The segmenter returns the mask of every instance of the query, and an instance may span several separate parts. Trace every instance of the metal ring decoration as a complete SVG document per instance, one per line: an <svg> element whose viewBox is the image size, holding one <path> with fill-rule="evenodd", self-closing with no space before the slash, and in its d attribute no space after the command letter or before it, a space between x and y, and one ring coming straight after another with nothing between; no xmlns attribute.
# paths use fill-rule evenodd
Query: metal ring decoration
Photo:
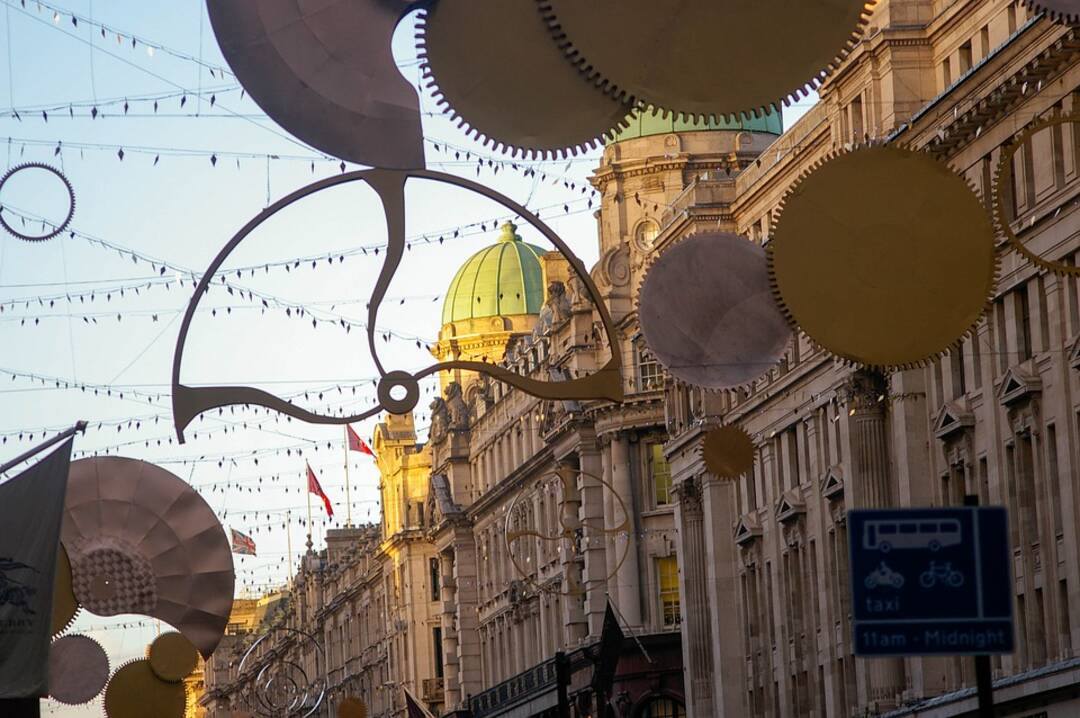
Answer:
<svg viewBox="0 0 1080 718"><path fill-rule="evenodd" d="M261 636L245 651L238 668L238 675L243 675L246 670L258 668L252 683L254 688L249 708L261 716L269 718L285 715L297 718L305 718L317 712L324 701L328 684L327 667L323 648L312 634L296 629L285 627L274 627ZM298 637L300 643L308 643L315 648L315 677L309 677L301 665L285 656L274 653L264 662L253 654L262 643L278 633L292 634Z"/></svg>
<svg viewBox="0 0 1080 718"><path fill-rule="evenodd" d="M534 538L544 542L568 542L576 553L581 553L581 542L587 541L596 536L616 536L624 535L631 530L630 513L624 501L609 483L590 473L578 470L564 472L553 471L543 475L534 482L527 482L519 490L506 514L504 539L508 555L521 578L539 589L568 596L582 595L585 591L584 586L564 576L564 582L568 588L557 590L534 578L528 569L519 562L512 545L516 541L523 538ZM623 519L617 526L608 529L603 526L594 526L563 510L559 512L557 528L558 532L554 534L546 534L531 528L512 528L511 524L517 507L528 491L554 476L561 484L566 493L576 489L576 479L578 475L594 480L609 490L621 509ZM603 580L607 581L614 577L629 554L629 541L626 541L620 554L616 548L617 560Z"/></svg>
<svg viewBox="0 0 1080 718"><path fill-rule="evenodd" d="M1036 121L1020 132L1009 145L1002 150L996 170L993 186L993 219L998 230L1018 253L1035 265L1061 275L1072 276L1080 276L1080 266L1069 265L1059 261L1045 259L1029 249L1019 238L1013 230L1005 210L1003 188L1008 186L1013 182L1014 176L1012 161L1019 148L1025 145L1032 136L1045 129L1069 123L1080 123L1080 112L1056 115Z"/></svg>
<svg viewBox="0 0 1080 718"><path fill-rule="evenodd" d="M490 376L534 396L549 400L604 399L617 402L623 399L621 354L614 350L606 364L589 376L558 382L542 381L519 375L494 364L472 361L451 361L438 363L412 374L402 371L386 372L379 358L376 340L376 321L381 303L405 253L405 182L411 178L439 182L474 192L494 201L523 218L545 237L567 260L584 285L600 316L610 344L616 335L610 314L585 266L554 231L523 206L483 185L457 176L430 170L393 170L377 168L350 172L317 181L293 192L266 208L241 228L221 250L201 277L183 317L174 354L172 378L172 398L174 423L180 443L185 443L184 430L195 417L206 411L224 406L246 404L262 406L310 423L337 425L358 422L385 410L402 414L414 408L419 398L416 381L448 369L470 370ZM328 188L358 181L367 183L382 200L388 234L386 258L371 295L368 308L367 335L371 356L382 379L378 387L379 405L361 413L344 417L319 414L298 407L268 392L248 386L189 387L180 382L181 362L191 324L199 304L213 278L227 258L244 239L269 218L295 202ZM389 391L396 385L405 387L407 394L403 400L392 399Z"/></svg>
<svg viewBox="0 0 1080 718"><path fill-rule="evenodd" d="M3 206L0 202L0 225L14 237L30 242L41 242L52 238L64 231L70 224L74 215L76 200L72 184L60 170L48 164L37 162L28 162L14 166L0 178L0 189L2 189L5 183L18 172L29 169L40 169L51 173L60 179L68 193L69 205L65 218L48 233L40 235L30 235L20 232L11 226L5 219L3 215Z"/></svg>

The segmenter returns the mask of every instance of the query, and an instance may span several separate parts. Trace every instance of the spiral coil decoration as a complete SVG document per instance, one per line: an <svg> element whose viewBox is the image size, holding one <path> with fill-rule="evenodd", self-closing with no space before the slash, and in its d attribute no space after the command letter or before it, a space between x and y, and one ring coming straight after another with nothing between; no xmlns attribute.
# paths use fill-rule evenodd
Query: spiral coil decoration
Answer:
<svg viewBox="0 0 1080 718"><path fill-rule="evenodd" d="M265 718L276 718L283 716L306 718L316 713L324 701L328 683L324 650L313 634L287 627L274 627L263 634L247 649L239 665L239 674L243 676L246 670L256 670L250 690L244 698L246 708ZM258 649L263 642L282 633L295 639L282 650L271 653L265 662L261 662ZM313 675L309 676L303 665L303 654L307 645L313 648L315 663Z"/></svg>

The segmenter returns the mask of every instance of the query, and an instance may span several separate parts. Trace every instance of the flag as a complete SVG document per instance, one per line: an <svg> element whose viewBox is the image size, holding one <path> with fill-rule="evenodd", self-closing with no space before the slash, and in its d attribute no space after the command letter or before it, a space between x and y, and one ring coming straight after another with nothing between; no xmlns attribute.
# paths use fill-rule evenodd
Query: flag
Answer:
<svg viewBox="0 0 1080 718"><path fill-rule="evenodd" d="M231 536L231 552L242 555L256 556L256 545L253 539L247 535L234 529L230 528Z"/></svg>
<svg viewBox="0 0 1080 718"><path fill-rule="evenodd" d="M350 425L346 424L346 432L349 451L357 451L371 456L375 459L375 454L366 442L357 435Z"/></svg>
<svg viewBox="0 0 1080 718"><path fill-rule="evenodd" d="M48 659L51 634L53 587L69 469L72 441L68 440L57 449L24 472L0 485L0 580L0 678L0 700L43 697L48 693Z"/></svg>
<svg viewBox="0 0 1080 718"><path fill-rule="evenodd" d="M421 705L408 689L403 687L406 700L407 718L434 718L430 712Z"/></svg>
<svg viewBox="0 0 1080 718"><path fill-rule="evenodd" d="M318 496L322 499L328 517L333 518L333 511L330 500L323 490L309 464L306 465L308 482L308 492Z"/></svg>
<svg viewBox="0 0 1080 718"><path fill-rule="evenodd" d="M610 693L618 664L624 635L609 600L606 607L599 644L598 658L593 671L592 684L593 689L601 694L605 701Z"/></svg>

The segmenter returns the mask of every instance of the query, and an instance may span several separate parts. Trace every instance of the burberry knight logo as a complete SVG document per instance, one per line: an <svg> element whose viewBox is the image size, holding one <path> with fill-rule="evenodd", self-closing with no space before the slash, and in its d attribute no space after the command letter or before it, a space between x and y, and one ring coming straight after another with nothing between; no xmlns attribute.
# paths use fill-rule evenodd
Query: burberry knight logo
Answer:
<svg viewBox="0 0 1080 718"><path fill-rule="evenodd" d="M34 575L40 573L36 568L7 557L0 557L0 607L9 605L21 609L24 615L33 615L37 612L28 604L32 596L37 592L37 588L26 582L27 575Z"/></svg>

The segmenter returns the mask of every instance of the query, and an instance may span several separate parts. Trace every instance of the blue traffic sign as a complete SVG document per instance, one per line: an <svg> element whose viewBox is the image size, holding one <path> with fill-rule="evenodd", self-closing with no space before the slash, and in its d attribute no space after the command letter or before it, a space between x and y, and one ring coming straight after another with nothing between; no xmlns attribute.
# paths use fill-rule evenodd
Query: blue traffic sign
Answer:
<svg viewBox="0 0 1080 718"><path fill-rule="evenodd" d="M860 656L1011 653L1014 648L1011 566L1006 509L1002 507L883 510L855 510L848 513L851 583L853 596L854 653Z"/></svg>

